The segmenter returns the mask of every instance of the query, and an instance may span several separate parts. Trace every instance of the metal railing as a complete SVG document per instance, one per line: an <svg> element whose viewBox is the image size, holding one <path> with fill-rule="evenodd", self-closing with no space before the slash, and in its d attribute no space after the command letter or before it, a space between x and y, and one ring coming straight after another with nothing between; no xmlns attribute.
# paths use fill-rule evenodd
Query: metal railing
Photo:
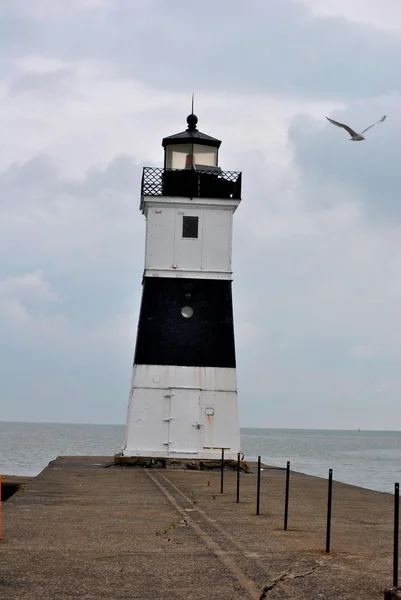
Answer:
<svg viewBox="0 0 401 600"><path fill-rule="evenodd" d="M241 199L241 193L242 173L235 171L223 171L218 168L214 169L210 168L185 169L181 170L173 169L167 169L152 167L145 167L143 170L141 190L141 197L148 196L176 196L198 198Z"/></svg>

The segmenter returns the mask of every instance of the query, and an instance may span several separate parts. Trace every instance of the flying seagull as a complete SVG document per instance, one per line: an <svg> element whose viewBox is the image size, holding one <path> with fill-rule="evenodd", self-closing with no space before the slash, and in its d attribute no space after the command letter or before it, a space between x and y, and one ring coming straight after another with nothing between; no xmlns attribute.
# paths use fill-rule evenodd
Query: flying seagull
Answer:
<svg viewBox="0 0 401 600"><path fill-rule="evenodd" d="M358 133L353 130L348 126L344 124L338 122L327 117L326 118L328 121L337 126L343 128L349 133L351 137L350 141L360 141L365 140L365 138L362 134L364 133L374 126L382 122L386 119L386 118L385 114L378 122L371 125L364 130L360 133Z"/></svg>

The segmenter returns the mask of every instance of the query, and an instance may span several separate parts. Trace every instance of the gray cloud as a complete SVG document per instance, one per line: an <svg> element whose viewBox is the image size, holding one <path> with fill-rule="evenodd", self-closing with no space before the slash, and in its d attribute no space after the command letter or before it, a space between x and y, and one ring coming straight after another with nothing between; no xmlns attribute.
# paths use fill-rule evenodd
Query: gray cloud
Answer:
<svg viewBox="0 0 401 600"><path fill-rule="evenodd" d="M48 93L56 92L59 93L68 93L72 75L72 69L61 69L54 72L36 73L24 73L13 78L12 82L9 88L9 94L14 95L30 91L44 91Z"/></svg>
<svg viewBox="0 0 401 600"><path fill-rule="evenodd" d="M140 301L140 276L143 260L143 223L134 194L138 190L141 168L127 156L117 157L103 169L91 168L81 181L63 177L47 157L36 157L24 164L12 166L0 175L0 197L7 200L7 210L0 213L0 227L2 231L0 270L0 325L2 332L0 340L0 376L3 383L2 418L16 418L14 398L31 398L24 408L24 418L54 420L91 420L99 408L102 421L123 422L125 414L136 325L135 321ZM35 274L39 264L41 275Z"/></svg>
<svg viewBox="0 0 401 600"><path fill-rule="evenodd" d="M19 274L41 268L56 286L61 297L65 296L67 313L78 318L83 307L85 316L81 318L94 322L100 315L111 314L117 310L123 298L132 293L131 269L140 270L143 259L144 232L142 219L138 209L141 166L134 163L128 156L114 158L104 169L91 168L83 179L75 180L61 175L47 157L37 157L21 165L13 165L0 175L0 197L6 200L6 207L0 215L0 223L3 233L0 246L3 259L0 263L0 275L6 276L11 267ZM86 299L96 296L96 302L86 306Z"/></svg>
<svg viewBox="0 0 401 600"><path fill-rule="evenodd" d="M313 18L305 7L290 0L263 2L256 0L249 2L227 0L217 3L210 0L203 1L201 10L180 0L144 2L119 1L94 16L93 10L61 13L59 19L31 20L13 12L12 4L3 8L3 28L17 33L20 42L16 48L15 36L5 35L2 46L9 51L48 55L70 60L94 59L110 63L117 75L134 77L157 87L188 91L229 90L236 93L267 92L326 98L349 98L387 94L400 89L401 82L398 58L401 48L400 39L394 34L337 18Z"/></svg>

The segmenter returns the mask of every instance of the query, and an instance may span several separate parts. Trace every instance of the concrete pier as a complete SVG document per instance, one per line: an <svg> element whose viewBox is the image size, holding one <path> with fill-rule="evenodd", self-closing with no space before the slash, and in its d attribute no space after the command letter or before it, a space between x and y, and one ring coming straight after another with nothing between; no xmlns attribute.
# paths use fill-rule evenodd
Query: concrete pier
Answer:
<svg viewBox="0 0 401 600"><path fill-rule="evenodd" d="M325 553L327 480L291 473L289 531L283 531L285 471L271 468L263 470L261 486L261 515L256 517L256 469L241 474L240 504L236 504L236 472L225 472L224 494L220 494L220 472L113 466L113 457L59 457L3 505L3 540L0 544L0 597L5 600L101 600L105 599L176 600L296 599L301 600L382 600L392 581L393 496L334 482L330 555Z"/></svg>

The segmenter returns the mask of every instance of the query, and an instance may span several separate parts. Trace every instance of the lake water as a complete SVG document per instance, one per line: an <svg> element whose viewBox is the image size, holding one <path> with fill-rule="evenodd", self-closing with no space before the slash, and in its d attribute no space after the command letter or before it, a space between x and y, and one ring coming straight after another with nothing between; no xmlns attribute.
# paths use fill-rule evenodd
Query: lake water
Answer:
<svg viewBox="0 0 401 600"><path fill-rule="evenodd" d="M327 478L329 468L333 468L333 476L335 480L381 491L393 492L395 482L401 481L401 432L268 429L241 429L242 450L248 459L255 459L259 454L267 464L285 467L289 459L293 470ZM124 425L53 424L0 422L0 473L7 474L36 476L51 460L60 455L113 455L120 451L124 436Z"/></svg>

